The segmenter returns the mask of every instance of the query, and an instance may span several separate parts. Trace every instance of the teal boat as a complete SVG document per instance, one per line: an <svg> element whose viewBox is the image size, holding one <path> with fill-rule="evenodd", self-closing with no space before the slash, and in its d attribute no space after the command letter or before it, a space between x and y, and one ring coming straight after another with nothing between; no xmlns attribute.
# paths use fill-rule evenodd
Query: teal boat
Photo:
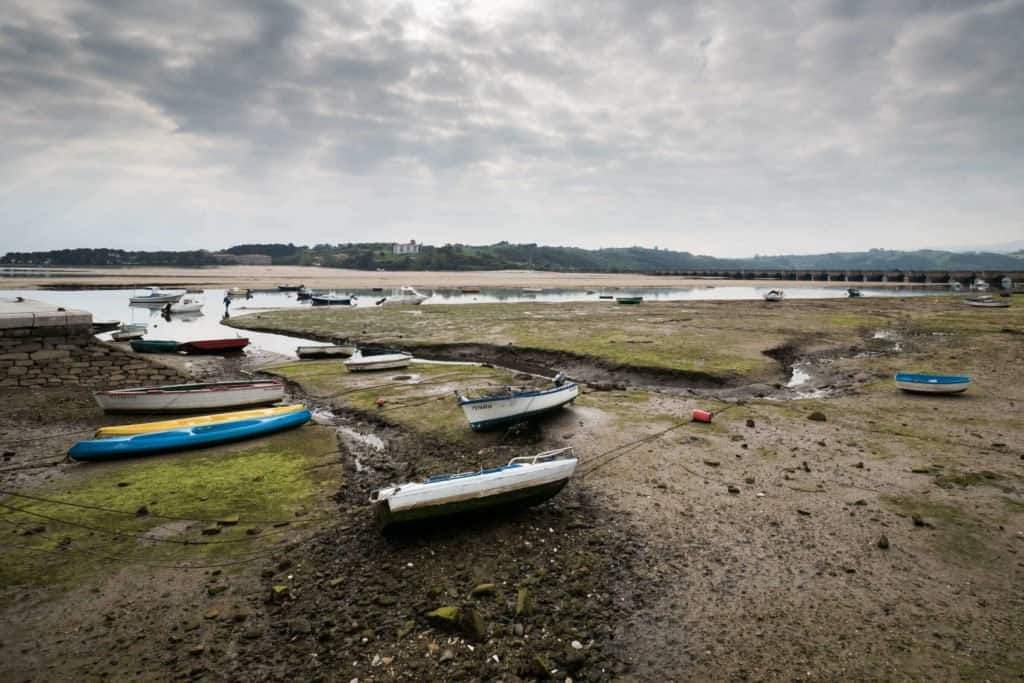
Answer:
<svg viewBox="0 0 1024 683"><path fill-rule="evenodd" d="M171 340L159 340L137 339L130 341L132 350L141 353L170 353L177 352L179 347L179 342Z"/></svg>
<svg viewBox="0 0 1024 683"><path fill-rule="evenodd" d="M252 438L303 425L311 418L311 412L307 409L295 412L258 418L243 419L226 422L188 427L121 437L113 437L82 441L71 448L68 454L70 458L82 461L100 461L203 447Z"/></svg>
<svg viewBox="0 0 1024 683"><path fill-rule="evenodd" d="M616 302L619 304L627 304L625 305L640 304L643 300L643 296L632 296L630 297L616 297Z"/></svg>

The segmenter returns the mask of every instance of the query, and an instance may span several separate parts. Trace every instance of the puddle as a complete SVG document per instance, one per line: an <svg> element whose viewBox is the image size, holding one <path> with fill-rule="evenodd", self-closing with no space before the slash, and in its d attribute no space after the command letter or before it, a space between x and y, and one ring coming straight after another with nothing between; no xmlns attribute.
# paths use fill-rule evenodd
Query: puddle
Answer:
<svg viewBox="0 0 1024 683"><path fill-rule="evenodd" d="M360 432L351 428L342 426L338 426L336 430L342 437L368 447L374 451L379 452L383 452L386 447L385 442L379 437L374 434Z"/></svg>

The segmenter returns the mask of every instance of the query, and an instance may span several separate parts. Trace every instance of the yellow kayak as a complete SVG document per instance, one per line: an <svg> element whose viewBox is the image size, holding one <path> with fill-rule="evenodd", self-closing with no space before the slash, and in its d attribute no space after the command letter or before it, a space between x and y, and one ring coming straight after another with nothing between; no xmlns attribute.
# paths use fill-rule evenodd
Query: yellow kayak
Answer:
<svg viewBox="0 0 1024 683"><path fill-rule="evenodd" d="M143 423L104 427L97 430L94 438L119 437L220 423L228 421L276 416L296 412L307 408L301 404L204 415L200 416Z"/></svg>

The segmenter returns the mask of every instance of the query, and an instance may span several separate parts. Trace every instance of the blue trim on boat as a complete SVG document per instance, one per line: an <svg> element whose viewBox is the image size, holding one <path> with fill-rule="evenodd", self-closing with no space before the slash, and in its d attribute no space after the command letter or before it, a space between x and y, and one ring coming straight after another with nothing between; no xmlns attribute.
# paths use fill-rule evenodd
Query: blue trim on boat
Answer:
<svg viewBox="0 0 1024 683"><path fill-rule="evenodd" d="M928 384L951 385L969 383L972 379L967 376L953 376L922 374L903 373L897 373L894 380L904 382L924 384Z"/></svg>
<svg viewBox="0 0 1024 683"><path fill-rule="evenodd" d="M512 464L483 470L475 472L471 472L458 474L440 474L429 477L423 484L431 484L454 480L474 477L483 475L492 474L521 467L524 465L518 464Z"/></svg>
<svg viewBox="0 0 1024 683"><path fill-rule="evenodd" d="M130 456L196 448L255 437L302 425L311 418L310 410L302 410L297 412L260 418L252 418L137 435L81 441L71 448L68 455L75 460L104 460Z"/></svg>
<svg viewBox="0 0 1024 683"><path fill-rule="evenodd" d="M508 396L494 396L471 399L458 395L459 405L465 405L477 403L510 400L522 398L527 398L549 394L570 389L578 385L574 383L569 383L548 389L519 393Z"/></svg>

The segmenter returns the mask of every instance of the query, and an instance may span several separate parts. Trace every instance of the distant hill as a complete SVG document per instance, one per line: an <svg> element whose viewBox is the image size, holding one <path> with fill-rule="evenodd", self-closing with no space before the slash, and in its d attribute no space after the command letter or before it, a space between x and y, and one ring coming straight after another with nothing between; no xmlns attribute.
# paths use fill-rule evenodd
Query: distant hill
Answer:
<svg viewBox="0 0 1024 683"><path fill-rule="evenodd" d="M874 249L864 252L838 252L810 255L780 255L735 259L725 259L685 252L640 247L589 249L500 242L492 245L447 244L442 246L422 246L418 254L393 255L391 243L353 243L330 245L299 246L292 244L248 244L233 246L219 254L268 254L276 265L315 265L370 270L473 270L524 269L571 272L660 272L733 269L752 270L1019 270L1024 268L1024 251L1007 254L971 252L963 253L935 250L901 251ZM161 265L178 266L212 266L218 262L216 254L207 251L161 252L126 251L115 249L71 249L42 252L9 252L0 261L4 265L93 266Z"/></svg>

